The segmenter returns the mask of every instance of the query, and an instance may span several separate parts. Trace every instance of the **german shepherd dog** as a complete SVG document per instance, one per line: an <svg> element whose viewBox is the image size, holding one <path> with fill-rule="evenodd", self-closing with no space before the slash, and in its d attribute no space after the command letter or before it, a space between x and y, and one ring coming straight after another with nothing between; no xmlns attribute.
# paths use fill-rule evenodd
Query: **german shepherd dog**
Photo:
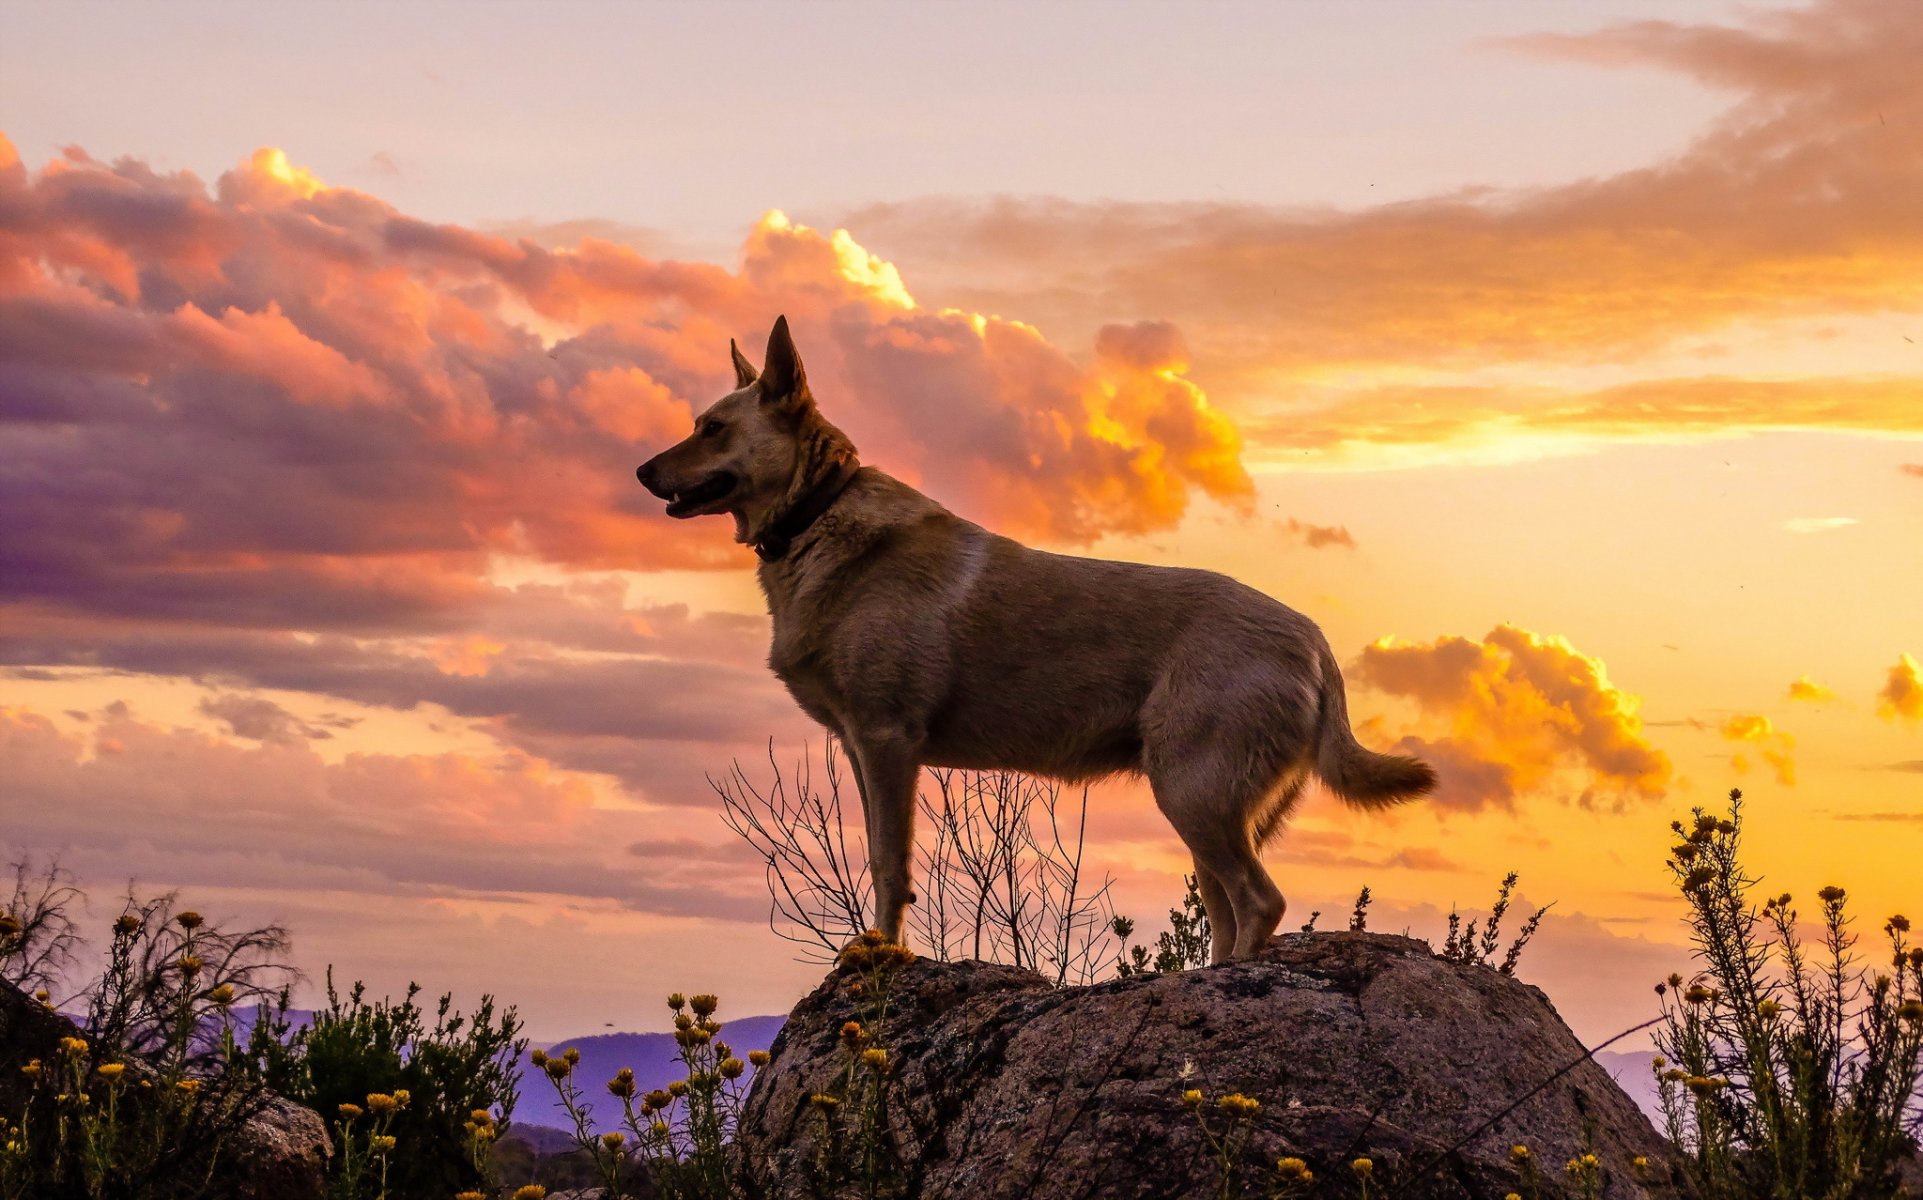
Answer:
<svg viewBox="0 0 1923 1200"><path fill-rule="evenodd" d="M1382 808L1423 795L1436 781L1427 764L1365 750L1353 737L1337 660L1314 622L1256 590L1213 572L1080 558L1035 550L960 518L906 484L859 462L854 444L819 412L784 316L775 322L760 371L730 342L737 388L698 415L692 435L638 467L638 480L678 519L725 512L759 557L758 578L772 615L770 666L804 710L840 739L857 771L880 930L899 940L912 891L909 877L919 774L924 766L1019 771L1076 782L1126 771L1147 776L1159 807L1191 852L1218 962L1258 952L1280 924L1286 902L1258 857L1258 848L1279 830L1312 773L1352 806Z"/></svg>

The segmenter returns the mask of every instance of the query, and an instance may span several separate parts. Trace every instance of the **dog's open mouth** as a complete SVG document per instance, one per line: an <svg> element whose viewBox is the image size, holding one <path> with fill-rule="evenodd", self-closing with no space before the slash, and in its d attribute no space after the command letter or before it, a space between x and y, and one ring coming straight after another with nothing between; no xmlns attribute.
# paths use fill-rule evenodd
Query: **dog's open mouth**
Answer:
<svg viewBox="0 0 1923 1200"><path fill-rule="evenodd" d="M724 500L735 490L737 479L731 472L720 472L686 490L673 494L665 510L670 517L685 518L700 515L705 511L714 511L713 506Z"/></svg>

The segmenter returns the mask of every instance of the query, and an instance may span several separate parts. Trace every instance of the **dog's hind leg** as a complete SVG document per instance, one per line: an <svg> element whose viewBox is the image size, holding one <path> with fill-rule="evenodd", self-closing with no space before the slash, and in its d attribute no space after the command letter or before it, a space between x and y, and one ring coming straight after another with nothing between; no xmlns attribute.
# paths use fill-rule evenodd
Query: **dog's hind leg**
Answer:
<svg viewBox="0 0 1923 1200"><path fill-rule="evenodd" d="M1193 758L1183 760L1151 775L1151 784L1158 805L1192 853L1198 873L1198 888L1208 879L1215 894L1201 893L1215 931L1211 953L1216 963L1258 952L1280 923L1287 903L1256 855L1250 820L1260 796L1239 796L1233 771L1209 769L1211 764L1227 767L1219 753L1203 749ZM1226 938L1221 935L1224 926L1231 931Z"/></svg>
<svg viewBox="0 0 1923 1200"><path fill-rule="evenodd" d="M906 906L911 902L910 877L916 792L921 766L918 746L908 737L863 730L850 745L858 770L867 834L870 871L876 898L875 927L895 941L902 941Z"/></svg>
<svg viewBox="0 0 1923 1200"><path fill-rule="evenodd" d="M1222 885L1197 856L1194 865L1198 891L1208 917L1211 933L1211 962L1224 962L1234 954L1236 928L1233 908Z"/></svg>

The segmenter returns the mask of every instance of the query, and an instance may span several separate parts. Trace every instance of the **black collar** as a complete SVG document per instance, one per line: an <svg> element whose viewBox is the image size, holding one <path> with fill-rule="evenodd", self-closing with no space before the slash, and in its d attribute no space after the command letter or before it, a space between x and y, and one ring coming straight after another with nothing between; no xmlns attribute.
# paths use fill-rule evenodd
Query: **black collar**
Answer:
<svg viewBox="0 0 1923 1200"><path fill-rule="evenodd" d="M833 505L852 481L858 469L858 465L844 462L771 524L770 529L752 544L757 556L764 562L775 562L787 556L794 539L802 535Z"/></svg>

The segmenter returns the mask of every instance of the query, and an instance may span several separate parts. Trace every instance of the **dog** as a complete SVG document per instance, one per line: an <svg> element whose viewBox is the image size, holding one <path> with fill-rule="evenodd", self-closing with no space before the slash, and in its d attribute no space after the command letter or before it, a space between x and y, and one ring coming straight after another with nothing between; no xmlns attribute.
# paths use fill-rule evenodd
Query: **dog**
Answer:
<svg viewBox="0 0 1923 1200"><path fill-rule="evenodd" d="M730 342L737 387L698 415L692 435L637 468L638 479L677 519L727 513L737 541L753 548L773 625L769 665L803 710L841 741L856 768L880 930L898 941L911 892L910 869L918 780L924 766L1024 772L1076 782L1128 771L1147 776L1157 805L1190 851L1217 962L1257 953L1281 923L1286 902L1257 853L1278 832L1312 774L1350 805L1375 810L1413 799L1433 789L1436 775L1420 760L1367 751L1353 738L1338 661L1314 622L1262 593L1215 572L1075 557L1032 549L956 516L926 495L859 460L854 443L819 412L785 316L776 320L759 370Z"/></svg>

